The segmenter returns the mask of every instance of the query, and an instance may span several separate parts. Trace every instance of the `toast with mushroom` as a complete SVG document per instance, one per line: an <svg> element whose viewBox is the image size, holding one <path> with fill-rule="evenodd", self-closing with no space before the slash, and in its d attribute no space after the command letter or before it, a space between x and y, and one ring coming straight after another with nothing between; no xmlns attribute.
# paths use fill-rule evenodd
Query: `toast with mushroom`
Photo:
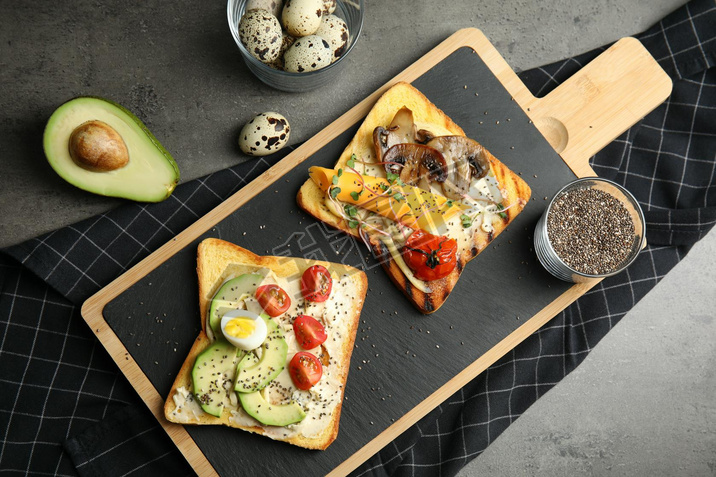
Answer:
<svg viewBox="0 0 716 477"><path fill-rule="evenodd" d="M165 402L164 413L168 421L189 425L222 425L240 429L309 449L325 449L337 438L344 391L361 310L367 287L367 279L363 272L347 265L289 257L259 256L243 248L222 240L210 238L199 243L197 258L201 330L175 380Z"/></svg>
<svg viewBox="0 0 716 477"><path fill-rule="evenodd" d="M475 257L517 217L529 200L531 191L527 183L476 141L467 137L462 129L412 85L402 82L389 88L374 105L332 169L313 167L309 169L309 178L298 191L297 200L300 207L319 220L363 240L380 262L393 282L422 313L431 313L440 308L455 286L466 264Z"/></svg>

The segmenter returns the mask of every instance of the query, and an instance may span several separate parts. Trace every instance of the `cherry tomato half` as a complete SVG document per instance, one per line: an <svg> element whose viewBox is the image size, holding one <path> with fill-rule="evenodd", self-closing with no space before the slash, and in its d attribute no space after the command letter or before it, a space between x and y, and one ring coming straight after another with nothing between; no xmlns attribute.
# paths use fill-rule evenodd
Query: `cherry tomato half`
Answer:
<svg viewBox="0 0 716 477"><path fill-rule="evenodd" d="M256 291L256 297L260 305L269 316L276 317L284 313L289 308L291 301L287 293L280 287L274 284L265 285L259 286Z"/></svg>
<svg viewBox="0 0 716 477"><path fill-rule="evenodd" d="M418 279L428 281L440 279L450 274L456 265L457 242L445 236L437 236L421 230L415 230L408 238L403 248L402 254L406 263Z"/></svg>
<svg viewBox="0 0 716 477"><path fill-rule="evenodd" d="M299 389L304 390L308 390L319 381L322 375L322 365L316 356L306 351L302 351L295 354L289 364L289 373L295 386Z"/></svg>
<svg viewBox="0 0 716 477"><path fill-rule="evenodd" d="M332 279L329 271L324 267L320 265L315 265L308 268L303 274L301 281L301 290L304 297L307 301L316 302L323 302L327 300L330 294L332 287Z"/></svg>
<svg viewBox="0 0 716 477"><path fill-rule="evenodd" d="M293 327L297 341L303 349L313 349L319 346L326 341L327 337L324 325L311 316L305 315L299 315L294 322Z"/></svg>

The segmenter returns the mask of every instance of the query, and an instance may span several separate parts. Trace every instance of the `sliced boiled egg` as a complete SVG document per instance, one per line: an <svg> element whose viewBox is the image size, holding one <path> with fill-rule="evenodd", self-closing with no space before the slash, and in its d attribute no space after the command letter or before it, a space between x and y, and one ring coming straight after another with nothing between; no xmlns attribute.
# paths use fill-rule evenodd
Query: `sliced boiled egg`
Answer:
<svg viewBox="0 0 716 477"><path fill-rule="evenodd" d="M266 323L260 315L252 311L239 309L226 312L223 316L221 322L221 330L226 339L233 345L243 350L249 351L258 348L265 340L268 332Z"/></svg>

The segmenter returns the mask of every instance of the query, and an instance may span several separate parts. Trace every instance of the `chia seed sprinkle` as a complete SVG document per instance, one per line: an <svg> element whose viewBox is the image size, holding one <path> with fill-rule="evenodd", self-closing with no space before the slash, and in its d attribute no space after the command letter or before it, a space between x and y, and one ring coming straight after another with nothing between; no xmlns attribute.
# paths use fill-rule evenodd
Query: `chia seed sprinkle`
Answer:
<svg viewBox="0 0 716 477"><path fill-rule="evenodd" d="M629 213L622 203L609 193L596 189L576 189L567 192L554 202L547 218L547 230L550 241L556 253L568 266L582 273L594 275L612 272L617 269L629 255L635 238L634 223Z"/></svg>

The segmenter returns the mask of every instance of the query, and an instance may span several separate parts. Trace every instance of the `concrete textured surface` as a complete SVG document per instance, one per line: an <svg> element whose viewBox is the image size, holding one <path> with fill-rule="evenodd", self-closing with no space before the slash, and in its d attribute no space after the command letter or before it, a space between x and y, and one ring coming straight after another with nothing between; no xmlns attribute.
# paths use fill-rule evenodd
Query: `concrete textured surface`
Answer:
<svg viewBox="0 0 716 477"><path fill-rule="evenodd" d="M0 1L0 244L8 246L118 206L123 201L95 196L67 185L47 166L42 149L42 132L48 117L60 103L77 95L89 94L109 97L133 110L173 154L186 181L246 160L234 144L241 125L257 112L276 110L288 117L293 127L291 144L308 139L459 28L479 27L513 68L518 71L565 58L642 31L686 1L680 0L513 0L492 1L454 0L443 3L409 0L367 1L365 28L340 81L323 90L302 94L281 93L264 86L247 71L229 34L223 2L138 2L127 8L126 3L89 0L22 2ZM601 342L580 367L535 404L481 455L463 470L461 477L484 475L716 475L716 320L716 233L712 233ZM187 44L204 53L186 57Z"/></svg>

